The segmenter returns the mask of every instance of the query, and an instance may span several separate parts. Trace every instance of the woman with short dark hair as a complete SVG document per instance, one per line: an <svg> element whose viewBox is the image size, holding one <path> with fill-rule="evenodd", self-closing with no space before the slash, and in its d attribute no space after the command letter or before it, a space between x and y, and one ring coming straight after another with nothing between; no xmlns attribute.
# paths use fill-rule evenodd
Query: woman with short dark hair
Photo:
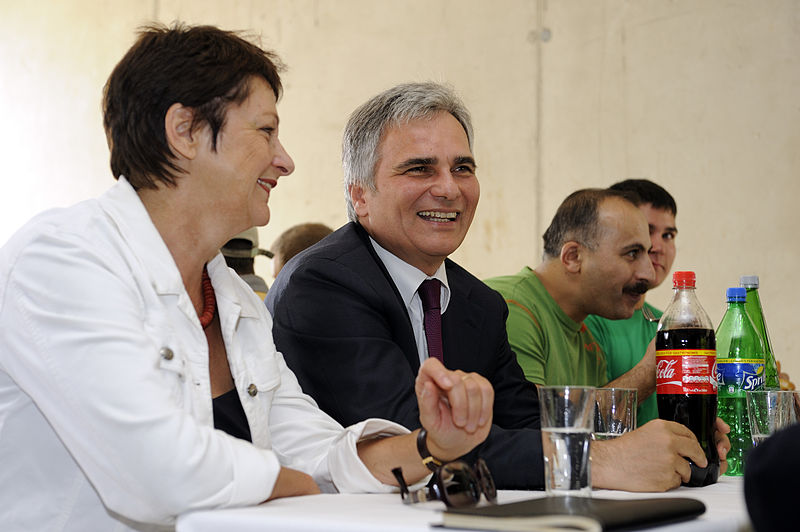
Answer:
<svg viewBox="0 0 800 532"><path fill-rule="evenodd" d="M196 509L256 504L271 498L331 491L382 491L396 483L390 468L401 465L409 482L428 475L413 433L389 421L370 419L344 429L324 413L302 391L271 340L271 320L262 302L226 265L218 249L236 233L269 222L269 198L279 179L293 172L294 164L278 139L279 120L276 105L281 89L276 57L232 33L206 26L147 27L110 76L104 95L104 119L116 185L99 198L41 214L22 228L0 251L0 498L0 521L4 530L105 530L170 525L179 514ZM481 376L449 371L435 361L420 368L417 384L421 423L429 432L420 438L433 456L447 460L463 455L485 438L491 423L492 388Z"/></svg>

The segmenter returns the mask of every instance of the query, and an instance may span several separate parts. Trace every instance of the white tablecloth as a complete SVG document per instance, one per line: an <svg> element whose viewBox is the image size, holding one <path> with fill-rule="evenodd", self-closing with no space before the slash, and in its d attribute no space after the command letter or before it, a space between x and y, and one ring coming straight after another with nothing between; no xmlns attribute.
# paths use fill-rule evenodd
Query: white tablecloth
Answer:
<svg viewBox="0 0 800 532"><path fill-rule="evenodd" d="M235 509L201 511L181 516L177 523L177 532L257 531L304 532L356 532L429 531L431 525L440 524L444 505L439 502L410 505L403 505L399 494L376 494L340 495L323 494L312 496L279 499L259 506ZM697 519L656 528L650 530L685 532L695 531L700 532L718 531L737 532L748 530L749 525L743 493L743 480L739 477L722 477L717 484L702 488L682 488L659 494L647 494L602 490L594 490L593 497L624 499L655 497L689 497L705 502L706 512ZM542 491L499 491L499 503L545 496Z"/></svg>

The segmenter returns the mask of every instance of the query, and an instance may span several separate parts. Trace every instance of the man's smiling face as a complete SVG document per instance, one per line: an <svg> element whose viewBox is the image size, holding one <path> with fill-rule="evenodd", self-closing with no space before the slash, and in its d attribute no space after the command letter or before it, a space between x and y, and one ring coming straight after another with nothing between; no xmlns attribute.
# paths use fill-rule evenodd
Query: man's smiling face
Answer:
<svg viewBox="0 0 800 532"><path fill-rule="evenodd" d="M376 190L355 186L349 191L360 223L380 245L403 260L430 275L436 270L446 257L458 248L466 235L473 218L480 194L479 184L475 172L476 167L464 128L450 113L440 112L429 117L390 126L384 133L379 148L379 156L375 171Z"/></svg>

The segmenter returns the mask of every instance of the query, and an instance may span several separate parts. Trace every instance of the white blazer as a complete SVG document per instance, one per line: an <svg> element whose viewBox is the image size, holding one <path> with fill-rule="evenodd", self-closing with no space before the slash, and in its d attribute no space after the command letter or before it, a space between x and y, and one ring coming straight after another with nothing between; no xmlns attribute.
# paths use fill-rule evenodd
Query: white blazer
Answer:
<svg viewBox="0 0 800 532"><path fill-rule="evenodd" d="M407 429L385 420L369 420L345 429L317 408L315 402L303 393L272 342L271 319L262 302L217 255L207 266L216 294L222 332L234 381L251 429L253 445L213 429L207 341L175 263L132 186L123 178L100 198L39 215L19 231L0 251L0 521L3 530L106 530L147 529L153 524L170 527L178 514L196 509L257 504L270 495L281 464L310 473L325 491L387 491L358 459L355 444L361 437L407 433Z"/></svg>

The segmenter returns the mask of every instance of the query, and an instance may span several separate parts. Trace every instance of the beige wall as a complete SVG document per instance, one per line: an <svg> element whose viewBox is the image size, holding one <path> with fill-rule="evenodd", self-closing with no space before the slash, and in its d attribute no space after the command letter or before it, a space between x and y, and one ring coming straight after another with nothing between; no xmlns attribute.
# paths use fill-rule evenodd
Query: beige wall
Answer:
<svg viewBox="0 0 800 532"><path fill-rule="evenodd" d="M777 355L799 380L800 350L791 338L797 324L791 310L799 293L791 273L800 260L800 238L794 233L800 219L795 206L800 192L800 54L800 3L793 1L652 1L547 2L542 23L552 30L552 40L544 47L542 69L542 216L547 220L560 200L571 190L592 183L609 184L622 177L650 177L670 190L678 201L678 254L674 269L694 269L698 276L698 295L715 324L724 312L724 288L736 285L741 274L760 274L763 298ZM662 286L649 297L662 308L669 300L670 287Z"/></svg>
<svg viewBox="0 0 800 532"><path fill-rule="evenodd" d="M795 324L791 310L798 293L789 269L800 261L800 241L793 230L800 219L792 204L800 189L796 175L800 150L800 3L795 1L649 0L628 1L462 0L275 0L261 1L159 0L124 3L78 0L41 4L0 0L0 99L3 184L0 200L0 243L35 212L99 194L111 184L99 107L101 88L111 69L133 40L135 27L148 21L205 23L255 32L289 64L281 110L281 137L297 164L295 175L283 180L271 199L273 222L260 232L265 247L286 227L304 221L320 221L336 227L345 221L338 154L341 130L349 112L368 97L400 81L433 79L453 84L473 111L482 198L470 235L454 258L481 277L507 273L538 261L542 233L560 200L575 188L606 185L625 177L649 177L671 189L679 204L678 268L697 270L700 298L716 324L724 311L724 288L735 285L741 273L761 274L762 293L778 354L799 381L800 351L790 340ZM661 287L650 296L662 308L669 299L669 287ZM269 278L269 261L259 258L259 272Z"/></svg>

